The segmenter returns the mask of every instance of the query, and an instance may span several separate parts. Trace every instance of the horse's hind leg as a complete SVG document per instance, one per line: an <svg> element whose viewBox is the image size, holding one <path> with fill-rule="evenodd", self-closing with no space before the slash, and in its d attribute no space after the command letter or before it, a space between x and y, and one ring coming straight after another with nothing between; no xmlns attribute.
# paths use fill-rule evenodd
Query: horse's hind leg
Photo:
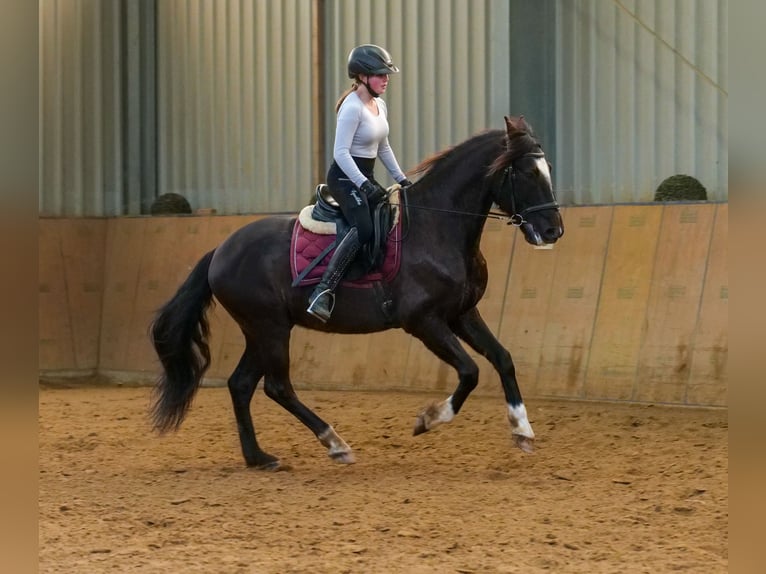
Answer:
<svg viewBox="0 0 766 574"><path fill-rule="evenodd" d="M258 369L255 357L248 346L233 373L228 380L228 386L236 419L242 452L246 462L247 466L271 470L279 468L279 460L261 449L257 441L250 411L250 404L258 383L263 375L262 371Z"/></svg>
<svg viewBox="0 0 766 574"><path fill-rule="evenodd" d="M457 335L469 344L473 349L487 358L493 365L500 377L508 408L508 417L511 425L512 435L517 446L526 452L533 452L534 433L528 420L525 406L518 385L515 373L515 367L510 354L494 336L475 307L463 315L451 326Z"/></svg>
<svg viewBox="0 0 766 574"><path fill-rule="evenodd" d="M356 462L354 455L348 444L337 434L333 428L299 400L290 381L289 372L289 329L280 337L277 330L263 330L262 342L260 352L265 372L264 390L267 395L296 417L316 435L321 444L328 448L328 455L337 462L348 464Z"/></svg>

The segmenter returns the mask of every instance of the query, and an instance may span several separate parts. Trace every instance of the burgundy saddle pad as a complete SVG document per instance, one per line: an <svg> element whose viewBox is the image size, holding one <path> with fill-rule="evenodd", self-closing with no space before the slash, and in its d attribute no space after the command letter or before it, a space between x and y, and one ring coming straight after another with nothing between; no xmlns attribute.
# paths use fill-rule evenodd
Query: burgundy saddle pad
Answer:
<svg viewBox="0 0 766 574"><path fill-rule="evenodd" d="M291 272L294 281L307 266L335 239L335 235L317 234L305 229L297 219L292 234L290 253ZM376 269L364 276L351 281L344 280L341 284L357 287L371 287L373 282L382 281L389 281L395 277L399 270L401 258L401 227L398 222L389 233L387 238L385 258L380 269ZM318 284L334 252L334 248L303 279L299 284L301 286Z"/></svg>

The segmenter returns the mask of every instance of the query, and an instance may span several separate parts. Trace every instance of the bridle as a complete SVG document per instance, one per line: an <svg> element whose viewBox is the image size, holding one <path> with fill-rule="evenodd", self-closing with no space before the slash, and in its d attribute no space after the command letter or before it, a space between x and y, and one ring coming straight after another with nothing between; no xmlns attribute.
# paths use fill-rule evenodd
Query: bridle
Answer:
<svg viewBox="0 0 766 574"><path fill-rule="evenodd" d="M405 214L411 208L432 211L502 220L506 221L508 225L519 227L527 222L526 216L535 212L552 209L558 209L559 205L555 199L555 193L553 197L553 201L531 206L517 212L516 208L515 191L516 171L513 165L515 161L525 157L545 157L544 152L528 152L513 159L508 167L504 169L498 193L498 199L507 187L508 191L512 215L490 211L486 214L468 212L459 210L444 209L414 205L410 205L407 199L406 188L402 188L402 193L399 205L404 207Z"/></svg>
<svg viewBox="0 0 766 574"><path fill-rule="evenodd" d="M492 212L487 215L502 216L503 219L508 219L507 224L518 227L527 222L526 216L535 212L552 209L558 209L559 205L555 199L555 194L552 201L528 207L518 212L516 208L515 191L516 171L513 165L515 161L524 157L535 157L542 158L546 155L542 152L529 152L514 159L509 166L505 168L498 193L498 198L507 187L511 209L511 213L510 217Z"/></svg>

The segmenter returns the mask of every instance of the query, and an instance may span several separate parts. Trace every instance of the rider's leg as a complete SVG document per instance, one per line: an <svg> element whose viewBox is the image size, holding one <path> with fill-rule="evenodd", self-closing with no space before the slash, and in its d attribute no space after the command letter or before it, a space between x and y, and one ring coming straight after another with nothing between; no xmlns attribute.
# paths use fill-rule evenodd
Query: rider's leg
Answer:
<svg viewBox="0 0 766 574"><path fill-rule="evenodd" d="M316 287L309 298L310 302L307 311L325 323L329 319L334 307L334 291L343 277L348 266L354 259L361 246L358 240L358 229L354 226L348 232L337 247L320 282Z"/></svg>
<svg viewBox="0 0 766 574"><path fill-rule="evenodd" d="M348 266L352 262L362 245L369 241L372 235L372 221L367 198L340 169L334 161L327 173L327 183L340 207L344 217L349 225L349 230L339 243L321 280L310 296L307 312L324 322L328 321L334 306L334 291L343 277ZM374 159L361 160L354 158L364 175L371 179Z"/></svg>

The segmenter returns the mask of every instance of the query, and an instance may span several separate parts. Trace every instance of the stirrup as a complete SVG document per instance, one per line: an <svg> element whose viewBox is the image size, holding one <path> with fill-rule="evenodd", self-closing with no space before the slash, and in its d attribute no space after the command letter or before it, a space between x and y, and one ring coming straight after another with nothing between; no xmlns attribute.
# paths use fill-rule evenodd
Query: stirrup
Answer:
<svg viewBox="0 0 766 574"><path fill-rule="evenodd" d="M315 296L312 299L306 311L313 316L326 323L330 317L334 309L335 301L335 294L329 289L325 289ZM326 296L325 295L329 296L330 306L324 305L325 301L319 301Z"/></svg>

